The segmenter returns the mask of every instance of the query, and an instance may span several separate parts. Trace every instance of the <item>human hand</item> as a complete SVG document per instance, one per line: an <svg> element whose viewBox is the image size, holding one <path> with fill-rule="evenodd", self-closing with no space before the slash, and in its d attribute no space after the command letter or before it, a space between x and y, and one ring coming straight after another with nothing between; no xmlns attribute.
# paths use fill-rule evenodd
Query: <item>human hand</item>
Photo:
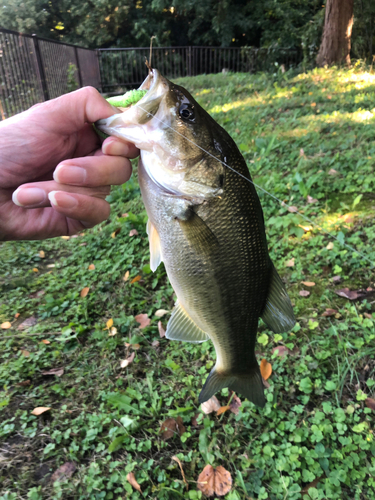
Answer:
<svg viewBox="0 0 375 500"><path fill-rule="evenodd" d="M102 144L91 124L99 119L109 117L117 111L93 88L87 87L35 106L24 112L0 123L0 240L43 239L65 235L71 235L96 224L108 218L111 208L104 198L110 193L110 185L125 183L132 173L129 158L135 158L139 152L133 144L123 142L113 137L107 138Z"/></svg>

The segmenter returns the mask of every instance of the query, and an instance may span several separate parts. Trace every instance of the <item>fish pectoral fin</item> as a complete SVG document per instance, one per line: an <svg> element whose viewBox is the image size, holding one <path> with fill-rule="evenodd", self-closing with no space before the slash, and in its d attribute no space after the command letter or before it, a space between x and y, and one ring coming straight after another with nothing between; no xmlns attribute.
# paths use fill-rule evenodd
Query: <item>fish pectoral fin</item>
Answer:
<svg viewBox="0 0 375 500"><path fill-rule="evenodd" d="M162 261L162 257L160 237L157 231L149 219L147 225L147 232L149 240L150 258L150 267L153 272L155 272L157 268Z"/></svg>
<svg viewBox="0 0 375 500"><path fill-rule="evenodd" d="M181 228L187 240L197 253L210 254L218 248L219 243L215 235L205 222L191 209L186 211L186 219L177 218Z"/></svg>
<svg viewBox="0 0 375 500"><path fill-rule="evenodd" d="M166 335L166 339L184 341L195 343L200 343L209 339L209 337L203 330L198 327L185 310L177 301L167 326Z"/></svg>
<svg viewBox="0 0 375 500"><path fill-rule="evenodd" d="M261 315L262 319L269 328L275 333L281 333L286 332L292 329L296 323L292 305L283 283L275 268L272 263L272 272L266 304Z"/></svg>
<svg viewBox="0 0 375 500"><path fill-rule="evenodd" d="M234 374L228 375L220 374L214 366L213 370L210 373L199 396L199 404L203 403L212 397L215 393L224 388L228 387L237 393L243 396L256 405L260 407L264 407L265 403L264 391L261 374L257 363L254 359L253 369L247 373L239 375Z"/></svg>

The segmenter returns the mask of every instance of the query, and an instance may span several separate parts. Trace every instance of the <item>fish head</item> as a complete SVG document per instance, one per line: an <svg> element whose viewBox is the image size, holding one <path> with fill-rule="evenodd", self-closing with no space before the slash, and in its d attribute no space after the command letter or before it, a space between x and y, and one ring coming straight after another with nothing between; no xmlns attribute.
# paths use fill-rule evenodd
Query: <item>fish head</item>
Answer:
<svg viewBox="0 0 375 500"><path fill-rule="evenodd" d="M139 89L148 91L136 104L108 118L96 122L96 127L104 133L132 142L140 149L143 166L153 181L161 188L172 194L188 197L205 199L221 195L225 179L225 170L222 162L226 161L224 152L226 139L221 128L184 88L171 82L162 76L158 70L153 69Z"/></svg>

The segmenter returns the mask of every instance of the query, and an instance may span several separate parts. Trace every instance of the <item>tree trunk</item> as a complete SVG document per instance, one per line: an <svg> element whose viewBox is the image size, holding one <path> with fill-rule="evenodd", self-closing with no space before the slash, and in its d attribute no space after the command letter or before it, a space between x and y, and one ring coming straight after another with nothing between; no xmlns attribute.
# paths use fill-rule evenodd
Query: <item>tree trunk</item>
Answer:
<svg viewBox="0 0 375 500"><path fill-rule="evenodd" d="M353 6L354 0L326 0L325 20L322 40L316 61L317 65L321 67L325 65L329 65L343 63L350 65L350 59L351 37L353 22Z"/></svg>

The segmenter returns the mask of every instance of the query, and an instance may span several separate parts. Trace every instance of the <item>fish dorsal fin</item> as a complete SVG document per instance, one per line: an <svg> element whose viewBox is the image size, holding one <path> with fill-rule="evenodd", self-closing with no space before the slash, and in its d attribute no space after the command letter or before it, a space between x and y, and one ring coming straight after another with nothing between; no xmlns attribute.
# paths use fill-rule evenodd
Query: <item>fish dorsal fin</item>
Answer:
<svg viewBox="0 0 375 500"><path fill-rule="evenodd" d="M282 281L275 268L272 263L271 281L270 282L266 304L262 313L261 318L274 333L282 333L291 330L296 323L291 302Z"/></svg>
<svg viewBox="0 0 375 500"><path fill-rule="evenodd" d="M177 301L167 326L166 337L171 340L185 341L195 343L200 343L209 339L209 337L203 330L199 328L180 304Z"/></svg>
<svg viewBox="0 0 375 500"><path fill-rule="evenodd" d="M155 272L157 268L162 261L161 244L159 235L157 231L149 219L147 225L147 233L149 238L150 258L150 267L153 272Z"/></svg>

